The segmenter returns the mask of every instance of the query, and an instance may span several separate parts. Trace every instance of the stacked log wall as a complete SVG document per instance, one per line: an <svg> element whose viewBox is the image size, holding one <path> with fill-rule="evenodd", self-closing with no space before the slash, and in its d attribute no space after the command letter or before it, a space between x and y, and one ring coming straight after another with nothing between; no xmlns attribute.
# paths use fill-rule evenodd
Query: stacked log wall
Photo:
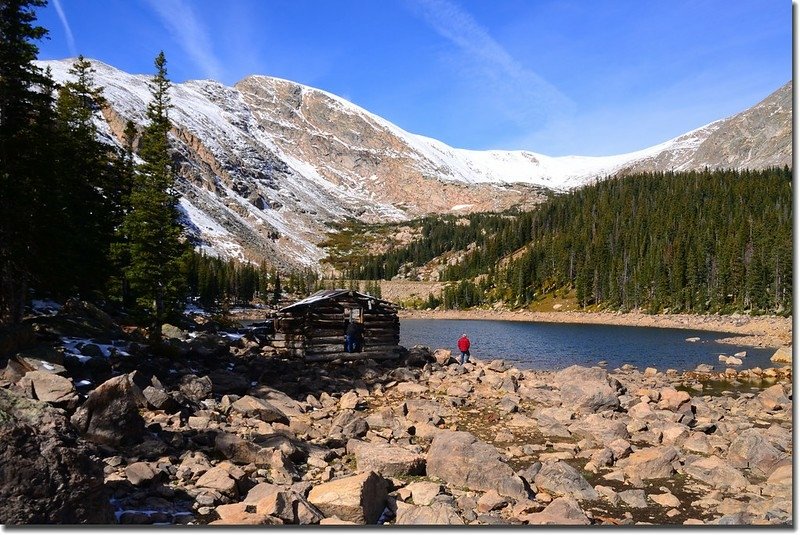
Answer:
<svg viewBox="0 0 800 535"><path fill-rule="evenodd" d="M311 361L330 360L341 358L353 360L365 358L395 358L399 353L399 332L400 326L396 307L385 302L375 305L370 309L367 302L348 297L343 299L324 301L299 311L281 313L275 320L275 334L272 341L273 346L285 353ZM363 311L364 343L361 353L344 353L346 326L344 312L348 309L359 308Z"/></svg>

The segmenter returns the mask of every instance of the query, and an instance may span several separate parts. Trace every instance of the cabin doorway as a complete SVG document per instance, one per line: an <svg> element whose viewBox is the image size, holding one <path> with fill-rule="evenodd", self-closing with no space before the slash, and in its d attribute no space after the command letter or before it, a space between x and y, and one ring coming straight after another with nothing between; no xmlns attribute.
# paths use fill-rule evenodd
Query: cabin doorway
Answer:
<svg viewBox="0 0 800 535"><path fill-rule="evenodd" d="M345 352L350 353L359 353L363 351L364 341L364 324L363 309L354 306L353 308L345 309L344 313L345 321Z"/></svg>

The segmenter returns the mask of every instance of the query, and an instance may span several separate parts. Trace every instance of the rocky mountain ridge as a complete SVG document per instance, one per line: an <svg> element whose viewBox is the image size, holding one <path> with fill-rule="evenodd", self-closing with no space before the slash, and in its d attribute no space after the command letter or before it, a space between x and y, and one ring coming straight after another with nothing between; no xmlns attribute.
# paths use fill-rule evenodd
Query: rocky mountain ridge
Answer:
<svg viewBox="0 0 800 535"><path fill-rule="evenodd" d="M185 226L200 247L215 255L258 261L266 260L280 268L316 267L325 253L319 246L330 223L352 218L367 222L399 221L425 214L500 210L513 206L530 206L541 201L548 190L564 191L625 170L681 170L705 167L758 167L791 164L791 82L750 110L639 152L607 157L553 157L526 151L474 151L452 148L441 142L407 132L389 122L333 94L289 81L263 76L249 76L231 88L210 80L176 83L171 91L174 146ZM145 123L149 76L129 74L94 60L96 84L103 87L108 106L103 111L102 134L111 143L119 143L126 120L132 120L140 127ZM39 62L50 69L57 82L66 81L72 60Z"/></svg>

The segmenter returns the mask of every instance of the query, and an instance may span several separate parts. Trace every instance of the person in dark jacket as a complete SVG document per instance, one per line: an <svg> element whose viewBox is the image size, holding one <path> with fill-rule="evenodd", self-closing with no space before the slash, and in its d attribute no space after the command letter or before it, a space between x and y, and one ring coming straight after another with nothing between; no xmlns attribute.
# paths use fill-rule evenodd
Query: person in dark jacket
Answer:
<svg viewBox="0 0 800 535"><path fill-rule="evenodd" d="M468 360L470 356L470 351L469 351L471 343L469 339L466 334L462 334L461 338L459 339L457 344L458 348L461 353L459 364L465 364Z"/></svg>
<svg viewBox="0 0 800 535"><path fill-rule="evenodd" d="M363 326L360 322L354 321L350 321L347 326L345 339L346 341L346 350L348 353L361 352L363 344Z"/></svg>

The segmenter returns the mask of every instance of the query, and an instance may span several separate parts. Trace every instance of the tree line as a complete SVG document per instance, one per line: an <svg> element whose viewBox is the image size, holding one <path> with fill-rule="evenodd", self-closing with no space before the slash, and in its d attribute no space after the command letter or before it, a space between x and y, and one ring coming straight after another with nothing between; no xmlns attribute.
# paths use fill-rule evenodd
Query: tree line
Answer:
<svg viewBox="0 0 800 535"><path fill-rule="evenodd" d="M457 262L442 268L441 280L452 281L443 291L441 305L447 308L465 308L499 302L522 308L553 293L573 296L582 307L596 306L617 310L644 310L651 312L731 313L735 312L792 314L792 173L788 167L757 171L715 170L637 174L611 178L550 199L532 211L470 216L470 225L454 225L444 218L427 218L420 243L366 259L364 275L381 273L386 277L430 260L429 256L448 249L441 235L450 234L454 243L468 243ZM408 264L394 269L401 259Z"/></svg>
<svg viewBox="0 0 800 535"><path fill-rule="evenodd" d="M80 55L69 70L70 80L58 86L49 72L34 65L39 50L35 42L47 36L47 30L36 24L36 9L46 5L46 0L20 0L12 2L0 1L0 326L19 323L31 295L61 299L79 297L132 313L156 341L163 322L182 313L187 296L209 308L261 299L277 303L284 290L304 292L316 284L316 274L309 271L290 273L285 281L270 268L208 257L194 251L179 222L176 164L170 146L170 84L163 51L155 58L145 125L141 128L128 121L118 146L102 142L96 126L106 105L101 87L96 86L92 64Z"/></svg>

